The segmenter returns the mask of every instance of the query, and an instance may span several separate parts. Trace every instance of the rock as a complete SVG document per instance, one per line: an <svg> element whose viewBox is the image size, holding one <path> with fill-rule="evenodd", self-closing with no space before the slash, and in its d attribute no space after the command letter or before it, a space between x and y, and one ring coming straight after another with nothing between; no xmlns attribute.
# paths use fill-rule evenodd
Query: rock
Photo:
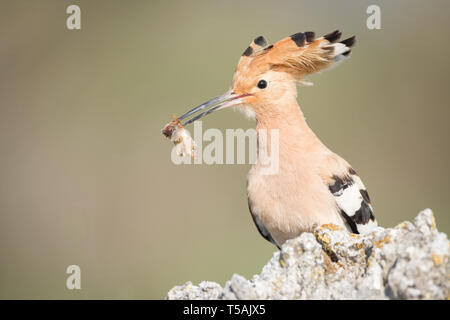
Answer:
<svg viewBox="0 0 450 320"><path fill-rule="evenodd" d="M379 227L369 234L363 235L351 234L335 225L324 225L316 228L314 233L304 233L298 237L287 241L263 268L261 274L253 276L250 281L235 273L223 288L217 283L205 281L194 287L191 282L172 288L167 295L167 299L448 299L450 283L448 258L450 247L447 235L437 231L433 214L430 209L425 209L415 218L414 223L404 222L393 228L386 229Z"/></svg>

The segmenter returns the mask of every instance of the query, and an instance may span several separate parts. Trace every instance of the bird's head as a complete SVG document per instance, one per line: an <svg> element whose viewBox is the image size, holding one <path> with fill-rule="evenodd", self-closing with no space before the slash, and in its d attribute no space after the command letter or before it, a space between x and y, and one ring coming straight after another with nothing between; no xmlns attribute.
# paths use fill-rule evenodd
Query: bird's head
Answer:
<svg viewBox="0 0 450 320"><path fill-rule="evenodd" d="M314 73L326 68L335 62L342 60L351 52L350 48L354 43L354 37L335 44L341 34L338 30L320 38L316 38L313 32L298 33L284 39L268 47L263 36L258 37L249 45L240 58L234 75L231 87L227 92L204 103L178 118L182 120L200 111L203 111L182 124L186 125L217 110L233 106L240 106L256 116L280 111L284 104L295 99L297 94L296 84L301 83L303 78L309 74Z"/></svg>

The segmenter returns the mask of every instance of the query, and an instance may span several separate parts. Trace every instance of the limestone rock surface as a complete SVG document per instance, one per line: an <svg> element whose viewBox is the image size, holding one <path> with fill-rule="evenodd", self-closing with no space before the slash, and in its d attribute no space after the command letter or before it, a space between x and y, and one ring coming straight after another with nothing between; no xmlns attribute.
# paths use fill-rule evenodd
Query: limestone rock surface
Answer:
<svg viewBox="0 0 450 320"><path fill-rule="evenodd" d="M223 288L215 282L203 281L198 286L188 282L183 285L174 287L168 292L167 299L445 299L449 298L450 277L448 260L450 244L446 234L437 230L433 214L430 209L425 209L412 222L404 222L393 228L378 228L369 234L361 235L352 234L333 225L324 225L316 228L314 233L304 233L297 238L289 240L273 256L263 268L261 273L248 280L235 273Z"/></svg>

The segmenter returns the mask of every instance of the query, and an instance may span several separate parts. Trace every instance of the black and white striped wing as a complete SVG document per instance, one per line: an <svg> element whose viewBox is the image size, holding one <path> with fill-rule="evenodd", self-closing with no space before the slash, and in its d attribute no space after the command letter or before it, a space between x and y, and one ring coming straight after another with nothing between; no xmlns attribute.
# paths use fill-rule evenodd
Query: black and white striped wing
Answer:
<svg viewBox="0 0 450 320"><path fill-rule="evenodd" d="M362 234L372 231L377 225L377 224L370 201L369 196L361 180L353 169L349 169L348 174L341 176L333 176L333 182L329 185L329 189L335 198L342 215L353 233Z"/></svg>

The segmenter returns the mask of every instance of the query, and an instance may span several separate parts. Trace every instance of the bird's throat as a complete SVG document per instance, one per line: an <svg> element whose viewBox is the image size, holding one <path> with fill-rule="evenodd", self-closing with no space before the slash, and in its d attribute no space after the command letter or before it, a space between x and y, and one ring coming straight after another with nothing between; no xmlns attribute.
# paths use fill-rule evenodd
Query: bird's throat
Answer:
<svg viewBox="0 0 450 320"><path fill-rule="evenodd" d="M277 105L266 107L264 108L264 112L256 112L256 127L258 134L262 131L268 132L268 139L270 139L270 132L276 129L279 133L279 137L280 147L287 146L297 146L299 149L313 141L318 139L308 125L302 112L296 100L294 100L282 105Z"/></svg>

